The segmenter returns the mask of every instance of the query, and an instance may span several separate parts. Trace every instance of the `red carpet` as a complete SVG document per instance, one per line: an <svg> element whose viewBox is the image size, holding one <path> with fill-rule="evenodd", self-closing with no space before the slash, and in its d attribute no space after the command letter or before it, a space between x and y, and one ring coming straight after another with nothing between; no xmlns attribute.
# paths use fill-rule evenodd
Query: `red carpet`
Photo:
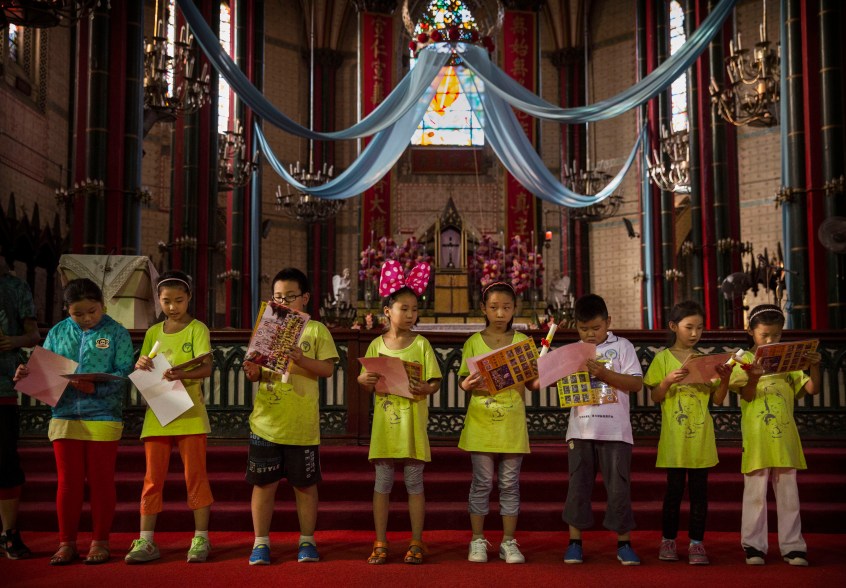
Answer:
<svg viewBox="0 0 846 588"><path fill-rule="evenodd" d="M115 588L185 586L288 586L348 588L381 585L406 588L417 586L459 586L463 588L503 586L619 586L627 588L669 586L680 588L740 586L817 587L835 588L846 583L846 562L843 555L846 542L843 535L808 534L810 568L791 567L779 559L776 535L770 535L770 552L766 566L746 566L737 533L707 533L706 542L712 566L693 567L682 561L669 563L657 560L658 531L634 532L633 544L644 563L638 567L623 567L615 560L615 537L607 532L587 532L584 537L586 561L581 565L566 565L562 560L566 535L561 532L520 532L517 536L528 563L521 565L507 565L493 552L487 565L465 561L470 531L432 531L425 534L430 552L423 566L411 566L401 563L408 537L407 533L390 533L391 552L387 566L371 566L365 563L373 537L371 532L330 531L317 533L322 562L302 565L294 562L296 533L273 533L273 561L271 566L248 566L247 559L252 543L251 533L215 533L211 533L213 556L206 564L186 564L184 558L190 539L190 533L156 533L156 540L163 554L162 560L138 566L127 566L121 561L129 544L138 535L125 533L112 534L113 558L108 564L87 567L80 562L66 567L50 567L47 560L57 546L56 533L28 533L25 538L35 553L34 559L15 561L0 558L0 585L12 587L46 587L107 586ZM500 534L489 533L488 538L497 548ZM686 551L686 538L681 535L680 556ZM81 536L80 548L87 549L88 535Z"/></svg>

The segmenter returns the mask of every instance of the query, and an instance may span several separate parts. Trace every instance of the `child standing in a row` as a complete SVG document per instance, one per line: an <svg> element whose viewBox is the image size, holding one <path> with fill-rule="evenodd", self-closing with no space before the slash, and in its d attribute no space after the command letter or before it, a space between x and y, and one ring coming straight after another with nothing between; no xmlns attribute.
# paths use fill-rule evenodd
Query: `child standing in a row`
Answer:
<svg viewBox="0 0 846 588"><path fill-rule="evenodd" d="M201 365L188 371L170 368L163 375L169 381L181 380L193 402L193 406L164 427L149 407L146 412L141 437L144 441L146 460L146 472L141 498L140 537L133 542L125 558L127 564L138 564L159 559L161 554L153 539L157 516L162 510L162 495L173 445L177 444L184 467L187 490L187 505L194 512L195 532L187 556L188 563L205 562L211 549L208 533L210 506L213 502L206 467L206 443L210 427L203 395L202 381L212 373L211 357L206 357ZM149 328L145 336L136 369L152 370L151 350L156 342L160 343L159 352L173 365L179 365L211 351L209 329L201 322L192 318L188 311L192 290L190 278L181 271L169 271L161 275L157 284L157 292L166 320Z"/></svg>
<svg viewBox="0 0 846 588"><path fill-rule="evenodd" d="M660 403L662 415L656 467L667 469L667 488L664 500L662 522L663 535L659 550L659 559L666 561L678 561L676 542L679 524L680 508L687 478L690 500L690 509L688 562L695 565L707 565L709 561L703 543L708 508L707 493L708 472L718 461L713 421L709 409L710 402L721 405L727 396L731 367L725 364L716 369L720 379L707 384L680 383L689 373L682 365L693 354L704 330L704 310L693 300L674 305L669 316L670 341L668 347L656 355L647 372L644 383L651 391L652 402Z"/></svg>
<svg viewBox="0 0 846 588"><path fill-rule="evenodd" d="M744 356L748 371L735 366L730 387L741 394L741 420L743 447L741 470L744 475L744 485L741 532L741 542L748 565L764 565L768 546L767 513L767 484L771 481L775 494L778 518L778 538L781 554L785 561L794 566L808 566L806 542L802 536L796 471L807 468L797 427L793 414L795 400L805 395L818 393L821 385L820 363L821 355L815 351L805 354L810 363L810 377L801 371L765 375L761 365L753 362L758 346L780 342L785 321L783 311L776 305L764 304L756 307L749 313L749 329L754 345Z"/></svg>
<svg viewBox="0 0 846 588"><path fill-rule="evenodd" d="M424 292L429 279L430 269L427 263L417 264L406 280L399 262L391 260L382 265L379 293L383 298L384 313L389 322L386 332L372 341L364 357L388 356L422 365L422 377L419 383L410 387L415 399L389 394L375 396L369 458L375 468L375 485L373 499L373 507L376 538L368 563L377 565L386 563L388 554L387 529L390 495L393 485L395 464L402 463L412 530L412 538L403 562L411 564L421 564L426 550L422 538L425 516L425 501L423 483L423 471L425 463L431 461L427 429L428 425L428 397L440 390L441 374L434 351L428 340L412 331L418 319L418 296ZM381 375L363 368L357 380L366 394L372 392Z"/></svg>
<svg viewBox="0 0 846 588"><path fill-rule="evenodd" d="M123 430L122 416L124 407L125 383L119 380L99 382L72 379L52 411L48 435L53 444L58 478L56 505L59 527L59 548L49 561L51 565L67 565L78 559L77 537L86 479L89 489L93 536L85 564L102 564L110 558L109 537L116 504L115 468L118 446ZM105 373L125 377L132 371L133 346L128 331L105 313L103 294L99 287L90 279L77 279L69 281L63 292L63 301L69 316L51 329L44 342L44 348L79 363L76 374ZM25 365L20 365L15 376L16 381L27 376L29 372Z"/></svg>
<svg viewBox="0 0 846 588"><path fill-rule="evenodd" d="M469 510L473 535L469 546L468 561L480 563L487 562L487 549L490 544L484 537L484 520L489 511L489 503L496 463L498 458L497 476L499 487L499 501L503 527L503 536L498 555L508 563L524 563L525 559L514 537L520 508L520 489L519 480L523 455L530 453L528 433L522 390L511 388L492 395L488 390L479 371L471 375L467 363L468 359L526 340L527 336L512 329L516 300L515 290L507 283L495 282L482 291L482 310L485 316L486 326L484 330L471 336L463 346L459 386L463 390L471 393L465 420L458 447L470 452L473 472L469 498ZM537 379L532 383L537 387Z"/></svg>

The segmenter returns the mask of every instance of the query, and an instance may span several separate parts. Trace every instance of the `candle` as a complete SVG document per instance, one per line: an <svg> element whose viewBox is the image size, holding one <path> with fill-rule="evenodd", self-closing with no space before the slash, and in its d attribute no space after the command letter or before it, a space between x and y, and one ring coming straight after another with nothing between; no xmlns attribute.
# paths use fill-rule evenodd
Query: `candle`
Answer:
<svg viewBox="0 0 846 588"><path fill-rule="evenodd" d="M552 231L548 230L545 233L545 240L547 241L551 241L552 239Z"/></svg>

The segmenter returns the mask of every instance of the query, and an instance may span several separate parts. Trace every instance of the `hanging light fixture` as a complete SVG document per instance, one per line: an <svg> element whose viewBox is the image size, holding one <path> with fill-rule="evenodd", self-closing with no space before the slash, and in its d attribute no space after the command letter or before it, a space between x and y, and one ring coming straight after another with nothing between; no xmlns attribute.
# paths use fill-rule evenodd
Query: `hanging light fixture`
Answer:
<svg viewBox="0 0 846 588"><path fill-rule="evenodd" d="M585 141L586 165L584 169L580 169L574 160L571 168L564 164L563 169L563 184L572 191L589 196L595 195L606 186L613 177L605 171L602 161L596 168L591 168L591 147L590 122L585 124ZM597 222L611 217L617 213L623 201L622 194L613 193L600 202L586 207L570 209L571 218L588 222ZM585 104L589 103L590 73L588 54L588 11L584 11L583 31L585 70Z"/></svg>
<svg viewBox="0 0 846 588"><path fill-rule="evenodd" d="M168 0L163 0L160 14L158 0L156 0L154 34L151 40L145 38L144 77L144 106L146 111L154 111L172 120L178 115L194 113L209 101L210 78L208 64L204 63L201 71L198 65L198 52L193 36L184 26L180 29L178 38L175 37L175 17L173 13L168 14ZM174 39L170 40L167 28L174 26Z"/></svg>
<svg viewBox="0 0 846 588"><path fill-rule="evenodd" d="M653 149L652 155L647 157L648 173L653 183L663 191L684 194L690 194L689 132L687 128L670 133L662 124L662 136L660 141L661 151L669 161L669 168L665 167L664 162L657 149Z"/></svg>
<svg viewBox="0 0 846 588"><path fill-rule="evenodd" d="M90 15L96 8L102 5L109 9L111 4L107 0L3 0L0 3L0 27L4 27L9 24L35 28L49 28L57 26L72 26L79 20Z"/></svg>
<svg viewBox="0 0 846 588"><path fill-rule="evenodd" d="M725 59L728 81L725 88L720 88L712 76L710 87L712 105L723 119L736 126L746 126L769 127L778 123L777 112L780 95L779 87L780 71L780 49L777 44L775 51L770 47L771 43L767 38L767 19L766 0L763 0L763 22L759 26L759 40L752 51L742 48L740 33L729 43L730 55Z"/></svg>
<svg viewBox="0 0 846 588"><path fill-rule="evenodd" d="M257 166L257 155L252 161L246 158L246 147L244 137L243 128L239 120L235 120L235 128L218 134L218 191L227 191L244 186L250 181L253 172Z"/></svg>
<svg viewBox="0 0 846 588"><path fill-rule="evenodd" d="M288 184L286 194L282 194L281 186L277 186L276 199L276 208L295 220L307 223L322 222L334 217L344 207L344 201L323 199L294 189ZM315 170L314 155L314 140L309 138L308 151L308 162L307 167L298 161L294 164L289 164L289 173L301 184L309 188L321 185L331 180L333 176L334 166L329 165L325 162ZM309 96L309 128L313 130L314 122L314 0L312 0L311 9L309 68L310 79Z"/></svg>

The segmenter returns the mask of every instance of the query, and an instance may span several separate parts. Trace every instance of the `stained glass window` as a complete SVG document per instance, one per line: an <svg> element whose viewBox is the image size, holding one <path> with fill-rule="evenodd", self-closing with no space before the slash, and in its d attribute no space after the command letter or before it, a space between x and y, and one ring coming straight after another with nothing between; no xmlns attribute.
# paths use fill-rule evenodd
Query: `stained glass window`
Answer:
<svg viewBox="0 0 846 588"><path fill-rule="evenodd" d="M218 78L218 132L223 133L229 130L230 100L230 88L221 74ZM231 13L230 8L227 2L220 2L220 9L219 35L221 46L228 55L231 55Z"/></svg>
<svg viewBox="0 0 846 588"><path fill-rule="evenodd" d="M687 74L685 73L677 78L671 85L672 132L688 129L688 107L687 84ZM670 6L669 24L670 28L670 55L675 54L686 41L684 29L684 12L678 1L672 0Z"/></svg>
<svg viewBox="0 0 846 588"><path fill-rule="evenodd" d="M484 145L484 135L481 124L476 112L480 110L480 104L473 104L463 92L456 75L456 66L450 65L443 69L443 77L434 98L411 140L411 145L428 146L460 146L467 147ZM477 30L477 25L472 14L462 0L432 0L422 18L415 28L414 35L437 30L442 31L445 38L449 28L454 27L468 31ZM412 68L414 62L412 51Z"/></svg>
<svg viewBox="0 0 846 588"><path fill-rule="evenodd" d="M17 25L13 24L9 24L8 29L8 49L9 59L15 62L19 62L19 45L18 43L20 35L20 31Z"/></svg>

